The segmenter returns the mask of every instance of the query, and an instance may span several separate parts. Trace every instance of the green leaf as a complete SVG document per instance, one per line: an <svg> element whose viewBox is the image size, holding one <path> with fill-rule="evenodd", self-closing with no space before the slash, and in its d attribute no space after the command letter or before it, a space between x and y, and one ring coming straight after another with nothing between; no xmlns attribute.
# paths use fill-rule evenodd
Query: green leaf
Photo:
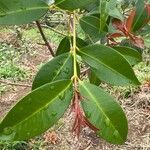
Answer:
<svg viewBox="0 0 150 150"><path fill-rule="evenodd" d="M84 8L90 4L95 2L98 0L81 0L83 1L75 0L55 0L55 4L56 6L66 10L68 10L72 11L79 8Z"/></svg>
<svg viewBox="0 0 150 150"><path fill-rule="evenodd" d="M60 55L54 58L43 66L39 71L35 77L34 81L33 82L32 89L35 89L47 83L49 83L53 81L64 79L70 79L73 75L73 58L71 54L72 53L66 53L61 55Z"/></svg>
<svg viewBox="0 0 150 150"><path fill-rule="evenodd" d="M63 38L60 43L57 50L56 55L57 56L64 53L69 52L71 49L70 40L71 39L67 36Z"/></svg>
<svg viewBox="0 0 150 150"><path fill-rule="evenodd" d="M0 25L16 25L29 23L33 21L37 20L45 14L48 10L49 6L44 2L40 0L6 0L0 0Z"/></svg>
<svg viewBox="0 0 150 150"><path fill-rule="evenodd" d="M131 65L135 65L142 61L142 56L138 51L134 49L129 47L119 46L117 47L112 47L116 50L125 57L125 58L130 64Z"/></svg>
<svg viewBox="0 0 150 150"><path fill-rule="evenodd" d="M71 41L73 45L73 37L72 37L67 36L63 38L59 45L57 50L56 55L57 56L64 53L69 52L71 49L71 43L70 43ZM85 41L78 37L77 36L76 41L77 47L80 48L88 45Z"/></svg>
<svg viewBox="0 0 150 150"><path fill-rule="evenodd" d="M138 0L136 4L136 14L133 22L132 29L134 32L140 29L143 25L148 19L149 17L146 9L145 8L145 2L141 0Z"/></svg>
<svg viewBox="0 0 150 150"><path fill-rule="evenodd" d="M100 13L100 31L101 33L104 29L106 25L108 17L108 13L106 7L107 9L108 2L105 0L100 0L100 7L99 5Z"/></svg>
<svg viewBox="0 0 150 150"><path fill-rule="evenodd" d="M101 82L100 80L96 75L92 69L88 72L90 73L88 75L90 83L94 84L95 85L99 86Z"/></svg>
<svg viewBox="0 0 150 150"><path fill-rule="evenodd" d="M80 19L80 25L83 30L88 37L92 42L98 42L96 41L100 40L101 35L100 30L100 19L92 15L90 16L85 16Z"/></svg>
<svg viewBox="0 0 150 150"><path fill-rule="evenodd" d="M53 3L53 0L41 0L47 3L49 5Z"/></svg>
<svg viewBox="0 0 150 150"><path fill-rule="evenodd" d="M89 44L82 39L78 37L76 39L76 44L78 48L80 48L84 47L88 45ZM73 45L73 37L71 37L71 41Z"/></svg>
<svg viewBox="0 0 150 150"><path fill-rule="evenodd" d="M110 16L118 19L123 21L124 19L123 15L121 13L117 7L117 5L118 1L110 0L107 5L107 11Z"/></svg>
<svg viewBox="0 0 150 150"><path fill-rule="evenodd" d="M129 47L135 50L141 54L142 54L142 53L144 49L138 47L132 44L130 40L126 39L125 39L121 41L120 46L127 47Z"/></svg>
<svg viewBox="0 0 150 150"><path fill-rule="evenodd" d="M65 111L68 107L71 101L73 94L73 90L72 81L70 80L61 80L63 81L58 81L51 83L49 83L33 91L23 98L22 98L20 102L19 102L14 106L3 120L0 125L0 140L5 141L16 141L27 140L44 132L56 123L64 113Z"/></svg>
<svg viewBox="0 0 150 150"><path fill-rule="evenodd" d="M149 37L145 37L144 40L145 46L150 49L150 37L148 36Z"/></svg>
<svg viewBox="0 0 150 150"><path fill-rule="evenodd" d="M124 57L118 52L114 49L103 45L95 44L80 49L78 52L78 53L87 64L91 66L97 77L102 81L115 85L122 85L122 86L134 84L134 85L138 85L140 84L133 71L131 67Z"/></svg>
<svg viewBox="0 0 150 150"><path fill-rule="evenodd" d="M98 135L107 141L114 144L123 144L126 140L127 136L128 128L127 120L125 115L119 104L107 93L100 88L96 86L89 83L81 82L80 81L79 90L80 92L82 97L84 97L84 100L80 101L82 102L82 106L86 116L91 123L100 130L97 133Z"/></svg>

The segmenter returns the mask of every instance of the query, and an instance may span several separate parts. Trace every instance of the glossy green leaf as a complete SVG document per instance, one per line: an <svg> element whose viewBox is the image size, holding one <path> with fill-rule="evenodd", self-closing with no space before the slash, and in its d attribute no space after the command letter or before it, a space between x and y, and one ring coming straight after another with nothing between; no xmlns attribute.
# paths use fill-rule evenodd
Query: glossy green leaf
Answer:
<svg viewBox="0 0 150 150"><path fill-rule="evenodd" d="M126 140L127 136L128 128L127 120L125 115L119 104L107 93L100 88L96 86L89 83L81 82L79 86L79 90L80 92L82 97L84 97L84 100L80 101L82 102L82 106L86 116L91 123L99 129L99 130L97 133L100 137L111 143L116 144L123 144Z"/></svg>
<svg viewBox="0 0 150 150"><path fill-rule="evenodd" d="M99 0L97 0L93 2L89 5L85 7L84 8L89 12L90 12L94 10L95 10L95 7L96 9L99 5Z"/></svg>
<svg viewBox="0 0 150 150"><path fill-rule="evenodd" d="M53 0L41 0L47 3L49 5L53 3Z"/></svg>
<svg viewBox="0 0 150 150"><path fill-rule="evenodd" d="M142 61L142 55L136 50L132 48L128 47L119 46L117 47L112 47L125 57L128 62L132 65L135 65Z"/></svg>
<svg viewBox="0 0 150 150"><path fill-rule="evenodd" d="M145 8L145 4L143 0L137 0L136 7L136 14L133 22L132 29L134 32L140 29L143 25L147 21L149 17L146 9Z"/></svg>
<svg viewBox="0 0 150 150"><path fill-rule="evenodd" d="M110 16L114 18L116 18L123 21L124 19L123 15L121 13L117 7L117 5L118 1L110 0L107 5L107 11Z"/></svg>
<svg viewBox="0 0 150 150"><path fill-rule="evenodd" d="M63 38L59 45L57 50L56 55L57 56L64 53L69 52L71 49L71 44L73 44L73 38L74 37L72 37L67 36ZM78 37L76 39L76 44L78 48L81 48L88 45L85 41ZM71 41L72 43L70 43Z"/></svg>
<svg viewBox="0 0 150 150"><path fill-rule="evenodd" d="M101 82L100 80L96 75L92 69L88 72L90 73L88 75L90 83L95 85L99 86Z"/></svg>
<svg viewBox="0 0 150 150"><path fill-rule="evenodd" d="M144 49L138 47L132 44L130 40L126 39L125 39L121 41L120 46L127 47L129 47L135 50L141 54L142 54L142 53Z"/></svg>
<svg viewBox="0 0 150 150"><path fill-rule="evenodd" d="M114 49L103 45L95 44L80 49L78 52L78 53L87 64L91 66L97 77L102 81L115 85L122 85L122 86L134 84L134 85L138 85L140 84L133 71L131 67L124 57L118 52Z"/></svg>
<svg viewBox="0 0 150 150"><path fill-rule="evenodd" d="M39 71L35 77L34 81L33 82L32 89L35 89L47 83L49 83L53 81L64 79L70 79L73 75L73 58L71 54L72 53L66 53L61 55L60 55L54 58L43 66Z"/></svg>
<svg viewBox="0 0 150 150"><path fill-rule="evenodd" d="M71 39L67 36L63 38L60 43L57 50L56 55L57 56L64 53L69 52L71 49L70 40Z"/></svg>
<svg viewBox="0 0 150 150"><path fill-rule="evenodd" d="M80 48L84 47L88 45L89 44L82 39L78 37L76 39L76 44L78 48ZM71 39L73 45L73 36Z"/></svg>
<svg viewBox="0 0 150 150"><path fill-rule="evenodd" d="M26 96L17 103L10 111L3 120L0 125L0 140L18 141L23 140L27 140L42 133L48 129L56 123L64 113L68 107L70 105L73 94L73 90L72 81L70 80L60 80L62 81L58 81L51 83L49 83L33 91Z"/></svg>
<svg viewBox="0 0 150 150"><path fill-rule="evenodd" d="M101 35L100 30L100 19L92 15L88 16L85 16L80 19L80 25L83 30L89 39L93 42L98 42L96 41L100 40Z"/></svg>
<svg viewBox="0 0 150 150"><path fill-rule="evenodd" d="M44 2L40 0L0 0L0 25L16 25L29 23L38 19L44 15L48 10L49 6Z"/></svg>
<svg viewBox="0 0 150 150"><path fill-rule="evenodd" d="M96 2L96 0L81 0L83 1L75 0L55 0L55 4L56 6L66 10L71 10L72 11L79 8L84 8L90 4Z"/></svg>
<svg viewBox="0 0 150 150"><path fill-rule="evenodd" d="M104 29L105 28L108 17L107 7L108 3L106 0L100 0L100 6L99 4L100 14L100 31L101 33Z"/></svg>
<svg viewBox="0 0 150 150"><path fill-rule="evenodd" d="M148 36L149 37L145 37L144 40L145 46L150 49L150 37Z"/></svg>

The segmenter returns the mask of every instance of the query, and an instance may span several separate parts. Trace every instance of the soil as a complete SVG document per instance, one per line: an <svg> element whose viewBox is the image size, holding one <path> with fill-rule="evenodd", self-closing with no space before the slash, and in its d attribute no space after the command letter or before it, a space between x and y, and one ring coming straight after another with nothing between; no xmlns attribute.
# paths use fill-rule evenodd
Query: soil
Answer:
<svg viewBox="0 0 150 150"><path fill-rule="evenodd" d="M117 146L109 144L103 140L97 137L95 133L88 128L84 128L81 133L81 134L78 140L71 132L72 128L72 123L70 123L74 121L74 116L69 109L62 119L51 129L45 133L42 137L45 141L42 150L150 150L150 88L142 85L137 93L131 96L127 99L123 98L119 95L115 95L119 100L119 102L124 110L127 116L129 124L129 129L128 138L124 145L120 146ZM22 87L18 86L12 90L7 92L1 96L0 105L0 117L3 117L18 100L25 95L30 91L30 87ZM36 72L36 66L42 62L45 62L50 57L47 57L49 53L45 47L34 44L34 47L37 52L37 56L31 59L31 56L27 58L26 62L28 67L32 70L34 75ZM30 83L30 81L25 81L26 85ZM30 142L35 143L33 138Z"/></svg>

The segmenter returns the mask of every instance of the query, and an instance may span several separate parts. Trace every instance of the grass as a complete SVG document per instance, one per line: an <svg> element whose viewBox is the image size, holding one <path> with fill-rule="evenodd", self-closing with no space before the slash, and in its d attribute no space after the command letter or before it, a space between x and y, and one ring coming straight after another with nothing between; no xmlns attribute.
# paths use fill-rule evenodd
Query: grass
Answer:
<svg viewBox="0 0 150 150"><path fill-rule="evenodd" d="M0 150L26 150L30 148L27 142L21 141L17 142L9 142L11 143L7 142L1 142L0 145Z"/></svg>
<svg viewBox="0 0 150 150"><path fill-rule="evenodd" d="M43 41L37 28L30 28L26 30L23 30L23 38L24 36L26 40L29 40L36 43L43 43ZM49 41L55 45L58 45L60 41L60 40L64 37L47 28L43 28L43 30L48 40ZM64 30L61 26L57 27L59 28L59 31Z"/></svg>
<svg viewBox="0 0 150 150"><path fill-rule="evenodd" d="M29 69L28 71L25 67L24 68L22 64L22 60L21 58L24 52L21 50L17 48L15 48L10 45L5 44L1 44L0 47L0 78L1 80L5 80L22 81L28 78L30 74ZM2 85L1 83L0 88L0 94L1 92L5 92L9 89L7 85Z"/></svg>

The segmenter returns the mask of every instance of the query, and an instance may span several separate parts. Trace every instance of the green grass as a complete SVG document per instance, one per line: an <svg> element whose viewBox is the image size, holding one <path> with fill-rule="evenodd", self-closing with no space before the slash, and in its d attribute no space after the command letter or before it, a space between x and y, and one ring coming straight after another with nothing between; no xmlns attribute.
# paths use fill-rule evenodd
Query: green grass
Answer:
<svg viewBox="0 0 150 150"><path fill-rule="evenodd" d="M0 150L28 150L30 148L27 142L21 141L17 142L0 142Z"/></svg>
<svg viewBox="0 0 150 150"><path fill-rule="evenodd" d="M28 78L31 72L24 67L23 67L21 58L24 52L19 49L15 48L12 47L12 46L5 44L1 44L0 47L0 78L1 80L5 80L22 81ZM2 84L0 86L0 93L2 92L6 92L9 88L9 86Z"/></svg>
<svg viewBox="0 0 150 150"><path fill-rule="evenodd" d="M37 28L35 27L36 28L32 28L25 30L23 30L23 37L27 40L31 41L35 43L43 43L43 40ZM64 37L60 35L49 29L45 28L43 28L43 30L47 39L49 42L55 44L53 45L58 45L61 40L61 39ZM63 30L65 30L61 28L63 27L59 27L59 31Z"/></svg>
<svg viewBox="0 0 150 150"><path fill-rule="evenodd" d="M21 62L21 58L22 52L17 49L11 47L11 46L4 44L2 45L0 45L0 67L1 65L0 70L0 78L3 79L7 79L22 80L26 78L28 73L23 67L22 69Z"/></svg>
<svg viewBox="0 0 150 150"><path fill-rule="evenodd" d="M3 79L10 79L22 81L23 80L26 78L27 78L28 74L27 76L27 72L23 67L22 69L19 65L18 67L17 64L11 64L7 63L1 67L0 72L0 78Z"/></svg>

